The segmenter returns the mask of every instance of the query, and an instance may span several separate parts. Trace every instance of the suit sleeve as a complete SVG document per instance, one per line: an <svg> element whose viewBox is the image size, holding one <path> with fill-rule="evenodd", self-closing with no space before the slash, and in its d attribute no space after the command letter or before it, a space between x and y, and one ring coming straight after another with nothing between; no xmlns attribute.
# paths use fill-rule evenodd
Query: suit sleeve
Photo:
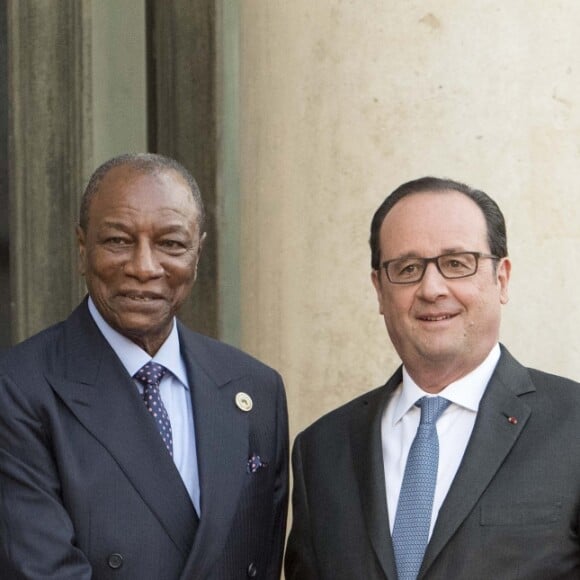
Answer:
<svg viewBox="0 0 580 580"><path fill-rule="evenodd" d="M319 576L317 569L311 530L308 498L305 483L301 449L302 439L300 435L296 438L292 455L292 463L294 479L292 501L292 524L287 547L285 561L285 580L317 580Z"/></svg>
<svg viewBox="0 0 580 580"><path fill-rule="evenodd" d="M51 450L49 431L43 421L43 410L40 404L34 405L24 396L22 391L6 376L0 375L0 578L8 580L90 580L91 568L86 556L75 546L75 536L73 524L62 502L62 491L54 455Z"/></svg>
<svg viewBox="0 0 580 580"><path fill-rule="evenodd" d="M285 393L281 377L277 374L277 407L276 430L277 443L276 476L273 507L274 511L274 531L272 540L271 555L267 578L276 580L280 578L285 543L288 505L289 467L289 440L287 407Z"/></svg>

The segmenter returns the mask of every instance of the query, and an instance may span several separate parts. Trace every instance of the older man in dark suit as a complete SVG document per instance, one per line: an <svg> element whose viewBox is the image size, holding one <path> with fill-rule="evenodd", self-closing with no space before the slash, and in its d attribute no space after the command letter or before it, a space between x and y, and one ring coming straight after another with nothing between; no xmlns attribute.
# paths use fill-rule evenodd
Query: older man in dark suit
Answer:
<svg viewBox="0 0 580 580"><path fill-rule="evenodd" d="M90 296L66 320L8 351L0 366L0 579L231 580L247 578L279 579L284 538L287 502L287 418L283 384L277 372L235 349L186 329L174 316L195 282L203 239L204 208L193 177L177 162L159 155L139 154L118 156L101 166L90 179L82 203L78 235L81 268Z"/></svg>
<svg viewBox="0 0 580 580"><path fill-rule="evenodd" d="M501 306L507 302L510 273L504 218L494 201L482 192L450 180L423 178L400 186L379 207L371 225L372 279L388 333L404 365L383 385L324 417L297 437L293 454L294 481L293 520L286 560L286 580L411 580L580 579L580 384L521 366L498 342Z"/></svg>

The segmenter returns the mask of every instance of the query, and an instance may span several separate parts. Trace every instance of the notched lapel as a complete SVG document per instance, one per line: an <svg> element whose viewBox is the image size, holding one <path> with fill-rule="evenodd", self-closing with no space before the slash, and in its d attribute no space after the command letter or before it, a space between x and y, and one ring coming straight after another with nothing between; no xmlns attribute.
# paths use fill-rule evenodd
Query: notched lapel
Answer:
<svg viewBox="0 0 580 580"><path fill-rule="evenodd" d="M136 388L119 360L89 318L88 312L82 313L78 309L67 322L64 351L66 355L66 377L53 372L45 377L58 396L84 426L107 450L171 538L179 550L186 554L190 552L195 531L196 514L188 494L176 468L144 406ZM92 453L89 449L81 451Z"/></svg>
<svg viewBox="0 0 580 580"><path fill-rule="evenodd" d="M201 517L192 552L183 574L184 579L190 574L202 579L210 571L214 562L221 554L231 528L231 523L236 513L241 492L249 476L247 469L249 454L249 423L252 411L244 412L236 406L235 395L239 392L252 393L251 379L244 377L220 380L215 376L211 376L194 359L191 352L186 358L192 391L201 492Z"/></svg>
<svg viewBox="0 0 580 580"><path fill-rule="evenodd" d="M504 351L481 402L475 426L459 469L441 509L429 544L427 548L420 575L426 571L474 508L523 431L531 414L531 409L520 396L535 390L525 369L506 352ZM509 418L517 418L515 422Z"/></svg>
<svg viewBox="0 0 580 580"><path fill-rule="evenodd" d="M381 437L381 421L383 412L394 390L401 381L401 374L400 369L379 393L371 394L366 400L361 400L361 410L352 420L350 425L354 468L356 473L360 490L359 494L370 539L378 559L387 578L393 579L397 578L395 561L391 538L386 496Z"/></svg>

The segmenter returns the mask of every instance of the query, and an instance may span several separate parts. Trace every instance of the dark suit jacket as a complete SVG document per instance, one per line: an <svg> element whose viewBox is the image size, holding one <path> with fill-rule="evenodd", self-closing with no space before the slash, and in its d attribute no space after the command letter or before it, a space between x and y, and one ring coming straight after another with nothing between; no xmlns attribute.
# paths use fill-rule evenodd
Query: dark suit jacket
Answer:
<svg viewBox="0 0 580 580"><path fill-rule="evenodd" d="M65 322L54 326L7 352L0 364L0 579L110 580L232 580L246 578L279 579L287 511L287 422L285 397L281 378L273 370L235 349L179 326L179 336L192 390L201 490L201 518L199 522L187 491L129 375L95 325L84 302ZM234 402L239 391L249 394L254 402L250 412L242 412ZM247 462L253 453L259 455L263 465L253 473Z"/></svg>
<svg viewBox="0 0 580 580"><path fill-rule="evenodd" d="M502 355L484 395L473 432L458 472L441 509L418 578L449 580L580 579L579 515L580 511L580 384L523 367L502 347ZM363 396L322 418L297 438L293 452L294 483L293 500L293 523L286 555L286 580L397 580L387 509L380 431L381 414L402 377L400 368L386 385Z"/></svg>

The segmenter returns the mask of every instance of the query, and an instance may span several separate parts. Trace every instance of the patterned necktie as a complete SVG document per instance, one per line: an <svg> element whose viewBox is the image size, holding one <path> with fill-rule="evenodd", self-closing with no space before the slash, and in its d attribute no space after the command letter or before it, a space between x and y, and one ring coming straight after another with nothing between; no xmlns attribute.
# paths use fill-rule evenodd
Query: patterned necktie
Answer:
<svg viewBox="0 0 580 580"><path fill-rule="evenodd" d="M138 380L143 386L143 397L146 407L154 419L160 434L171 456L173 456L172 429L169 417L160 395L159 385L163 377L167 371L165 367L150 360L134 374L134 378Z"/></svg>
<svg viewBox="0 0 580 580"><path fill-rule="evenodd" d="M416 404L421 410L420 423L409 452L398 503L392 537L399 580L416 580L428 542L432 513L432 508L437 476L439 456L439 446L436 421L451 402L441 397L422 397Z"/></svg>

